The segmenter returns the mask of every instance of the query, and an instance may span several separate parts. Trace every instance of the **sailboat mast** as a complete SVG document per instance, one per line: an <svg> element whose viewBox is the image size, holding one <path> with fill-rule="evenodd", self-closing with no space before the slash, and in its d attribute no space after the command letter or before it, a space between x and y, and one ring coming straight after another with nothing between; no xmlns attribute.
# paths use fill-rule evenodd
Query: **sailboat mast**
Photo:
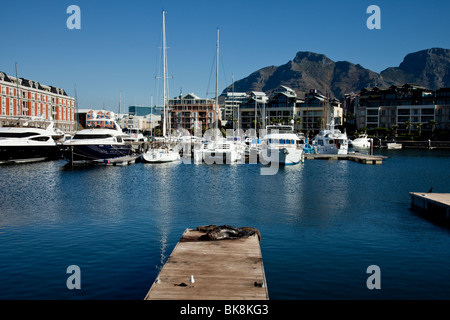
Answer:
<svg viewBox="0 0 450 320"><path fill-rule="evenodd" d="M167 90L166 81L167 81L166 76L166 68L167 64L166 51L166 44L165 23L165 11L163 11L162 14L163 15L162 20L163 25L162 27L163 37L162 42L163 40L163 109L164 114L163 133L163 137L167 136L166 135L166 124L167 120L166 99L166 88Z"/></svg>
<svg viewBox="0 0 450 320"><path fill-rule="evenodd" d="M219 114L218 105L218 81L219 61L219 28L217 28L217 40L216 49L217 53L216 54L216 78L215 97L215 110L216 122L215 126L217 130L218 128L218 123L219 119L218 114Z"/></svg>

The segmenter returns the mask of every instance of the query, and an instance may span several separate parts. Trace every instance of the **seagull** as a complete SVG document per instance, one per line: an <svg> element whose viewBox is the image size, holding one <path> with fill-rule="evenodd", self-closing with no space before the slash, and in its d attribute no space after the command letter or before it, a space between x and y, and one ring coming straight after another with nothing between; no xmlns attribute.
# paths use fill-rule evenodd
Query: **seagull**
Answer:
<svg viewBox="0 0 450 320"><path fill-rule="evenodd" d="M190 287L193 287L194 282L195 283L194 277L192 274L189 281L190 283Z"/></svg>

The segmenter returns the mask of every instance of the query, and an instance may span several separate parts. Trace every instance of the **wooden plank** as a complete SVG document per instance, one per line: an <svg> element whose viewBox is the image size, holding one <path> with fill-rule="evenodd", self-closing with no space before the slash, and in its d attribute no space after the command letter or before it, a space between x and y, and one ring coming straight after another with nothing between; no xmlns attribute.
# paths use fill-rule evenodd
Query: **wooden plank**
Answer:
<svg viewBox="0 0 450 320"><path fill-rule="evenodd" d="M421 212L425 212L431 215L429 217L438 218L444 218L448 222L450 219L450 193L424 193L410 192L411 198L411 208Z"/></svg>
<svg viewBox="0 0 450 320"><path fill-rule="evenodd" d="M173 251L146 296L145 300L268 300L268 294L258 236L256 235L245 238L230 240L206 241L199 240L200 237L206 233L187 229ZM191 287L189 281L192 274L196 282Z"/></svg>

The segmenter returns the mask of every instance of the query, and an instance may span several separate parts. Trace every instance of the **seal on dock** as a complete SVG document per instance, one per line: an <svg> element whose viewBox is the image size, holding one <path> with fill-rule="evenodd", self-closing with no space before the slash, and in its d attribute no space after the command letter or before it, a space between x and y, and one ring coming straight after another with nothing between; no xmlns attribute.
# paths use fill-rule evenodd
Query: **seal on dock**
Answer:
<svg viewBox="0 0 450 320"><path fill-rule="evenodd" d="M212 225L202 226L195 228L196 232L197 231L207 232L205 235L201 236L199 240L205 240L209 241L220 240L233 239L246 238L253 235L257 234L260 241L261 239L260 232L256 228L248 227L235 227L227 225L220 226Z"/></svg>

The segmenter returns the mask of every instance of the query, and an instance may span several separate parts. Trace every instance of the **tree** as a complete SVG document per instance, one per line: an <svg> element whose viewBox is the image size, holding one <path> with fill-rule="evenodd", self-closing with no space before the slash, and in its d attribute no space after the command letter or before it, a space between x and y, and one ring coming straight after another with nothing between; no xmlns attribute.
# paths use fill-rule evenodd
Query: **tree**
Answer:
<svg viewBox="0 0 450 320"><path fill-rule="evenodd" d="M430 121L429 119L429 124L431 127L431 137L433 138L436 125L437 125L437 122L435 120L431 119Z"/></svg>
<svg viewBox="0 0 450 320"><path fill-rule="evenodd" d="M422 128L423 124L421 123L419 123L415 126L417 126L419 133L419 137L421 137L422 132Z"/></svg>
<svg viewBox="0 0 450 320"><path fill-rule="evenodd" d="M411 133L411 122L409 121L405 121L405 129L409 131L409 136Z"/></svg>

